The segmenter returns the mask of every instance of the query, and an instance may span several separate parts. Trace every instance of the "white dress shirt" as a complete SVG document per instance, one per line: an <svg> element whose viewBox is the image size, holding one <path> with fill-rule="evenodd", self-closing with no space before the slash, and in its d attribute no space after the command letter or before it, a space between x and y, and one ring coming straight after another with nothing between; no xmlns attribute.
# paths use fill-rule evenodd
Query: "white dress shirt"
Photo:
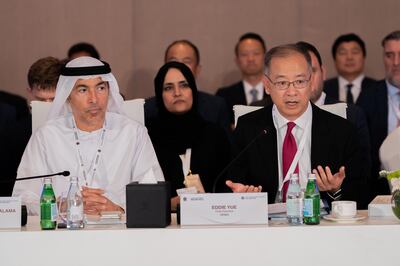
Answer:
<svg viewBox="0 0 400 266"><path fill-rule="evenodd" d="M264 89L263 82L261 81L255 86L253 86L249 83L247 81L243 80L243 84L246 98L247 105L250 105L253 101L253 96L250 91L254 88L255 89L257 90L257 101L262 100L263 98L264 93Z"/></svg>
<svg viewBox="0 0 400 266"><path fill-rule="evenodd" d="M343 102L347 102L347 86L348 84L352 84L351 92L353 96L354 103L356 102L361 92L362 86L362 82L364 78L364 74L361 74L361 75L351 82L347 81L347 80L340 76L338 77L339 89L339 100Z"/></svg>
<svg viewBox="0 0 400 266"><path fill-rule="evenodd" d="M298 164L299 168L299 175L301 187L304 189L306 185L308 176L311 172L311 130L306 131L306 126L312 127L312 107L310 102L306 110L300 117L293 121L296 125L292 131L293 136L295 137L297 148L299 148L299 145L302 138L306 138L305 146L300 156ZM282 156L283 142L286 134L288 120L280 114L275 104L272 110L273 119L275 127L277 131L277 150L278 158L279 180L279 186L285 177L283 176L282 161ZM305 132L309 134L303 136Z"/></svg>
<svg viewBox="0 0 400 266"><path fill-rule="evenodd" d="M400 92L400 88L394 87L391 83L386 80L386 84L388 89L388 94L387 92L388 98L388 134L390 134L393 130L397 128L398 124L398 121L400 121L400 97L398 93Z"/></svg>

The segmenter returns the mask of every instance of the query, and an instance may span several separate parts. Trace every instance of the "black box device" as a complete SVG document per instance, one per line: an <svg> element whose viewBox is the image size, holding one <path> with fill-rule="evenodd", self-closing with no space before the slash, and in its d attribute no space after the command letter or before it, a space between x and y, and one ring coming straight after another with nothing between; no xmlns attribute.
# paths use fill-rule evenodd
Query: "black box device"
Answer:
<svg viewBox="0 0 400 266"><path fill-rule="evenodd" d="M140 184L137 182L132 182L126 186L126 226L129 228L161 228L170 225L171 221L171 216L170 211L171 207L170 198L170 186L169 182L159 182L156 184Z"/></svg>

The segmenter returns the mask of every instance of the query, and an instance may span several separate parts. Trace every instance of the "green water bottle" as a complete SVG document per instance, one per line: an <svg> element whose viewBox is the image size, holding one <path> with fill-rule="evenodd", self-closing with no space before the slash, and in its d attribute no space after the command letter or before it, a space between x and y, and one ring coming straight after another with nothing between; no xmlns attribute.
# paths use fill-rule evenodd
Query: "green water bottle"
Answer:
<svg viewBox="0 0 400 266"><path fill-rule="evenodd" d="M57 207L56 200L54 192L52 185L52 179L50 178L45 178L44 180L44 184L40 200L40 221L41 229L44 230L52 230L56 228L57 220Z"/></svg>
<svg viewBox="0 0 400 266"><path fill-rule="evenodd" d="M306 188L304 195L303 220L304 224L312 225L316 225L320 223L320 194L317 186L315 174L310 174L308 180Z"/></svg>

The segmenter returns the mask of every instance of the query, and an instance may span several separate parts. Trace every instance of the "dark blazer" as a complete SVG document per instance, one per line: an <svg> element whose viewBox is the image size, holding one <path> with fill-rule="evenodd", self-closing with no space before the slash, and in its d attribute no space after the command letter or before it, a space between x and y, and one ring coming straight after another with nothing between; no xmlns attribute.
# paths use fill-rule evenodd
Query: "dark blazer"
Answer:
<svg viewBox="0 0 400 266"><path fill-rule="evenodd" d="M11 180L5 183L0 183L0 196L11 196L17 171L20 161L31 134L31 116L25 116L18 120L16 120L16 111L14 106L7 105L0 103L0 176L0 180Z"/></svg>
<svg viewBox="0 0 400 266"><path fill-rule="evenodd" d="M372 99L371 98L373 93L372 92L374 89L376 85L376 80L373 79L368 77L365 77L362 82L361 87L361 91L359 96L355 104L359 106L366 112L371 108L370 103ZM339 84L338 77L334 77L336 78L329 79L324 82L324 91L327 95L328 97L333 99L334 100L339 101Z"/></svg>
<svg viewBox="0 0 400 266"><path fill-rule="evenodd" d="M353 200L357 201L359 207L363 208L366 206L365 201L366 194L365 190L366 182L362 169L365 163L363 162L354 126L349 122L342 118L320 109L312 104L313 113L311 149L311 169L315 168L319 165L330 167L333 173L338 172L339 168L344 165L346 168L346 177L343 182L342 187L342 199ZM268 198L269 202L274 202L278 188L277 134L273 123L272 112L272 106L268 106L240 117L234 135L233 153L236 154L242 150L247 144L255 138L260 135L254 144L239 158L232 168L230 175L235 181L253 185L261 185L264 191L268 192ZM327 193L322 192L321 197L331 203L331 200ZM268 132L264 135L259 134L265 129Z"/></svg>
<svg viewBox="0 0 400 266"><path fill-rule="evenodd" d="M247 105L247 104L243 82L244 81L240 81L236 83L229 86L218 89L216 93L216 95L221 97L225 99L228 108L230 113L231 123L233 123L234 119L233 106L236 105ZM267 99L270 100L266 102L272 102L269 95L267 95L264 90L264 92L263 99Z"/></svg>
<svg viewBox="0 0 400 266"><path fill-rule="evenodd" d="M379 150L381 145L386 138L388 134L388 90L385 79L377 82L372 98L371 108L369 108L367 115L370 121L368 121L369 125L370 134L371 140L371 148L372 170L372 177L375 178L375 183L373 187L374 192L373 196L381 194L388 194L390 193L388 185L385 179L379 179L380 164L381 164L379 157Z"/></svg>
<svg viewBox="0 0 400 266"><path fill-rule="evenodd" d="M225 101L220 97L215 96L198 90L198 111L200 115L203 119L207 121L215 124L222 128L227 132L230 132L230 123L228 111ZM146 99L144 107L145 115L145 124L148 125L150 121L152 121L158 117L158 112L157 105L155 96L150 98Z"/></svg>
<svg viewBox="0 0 400 266"><path fill-rule="evenodd" d="M18 120L25 117L30 115L30 112L26 99L18 95L17 95L3 91L0 91L0 102L8 104L14 107L16 111L16 115Z"/></svg>
<svg viewBox="0 0 400 266"><path fill-rule="evenodd" d="M362 161L367 162L363 168L364 174L367 179L367 186L371 188L371 184L375 181L372 180L370 165L371 167L371 145L370 138L369 129L365 113L361 107L354 105L348 105L346 110L347 120L351 122L356 128L361 151L361 154L363 157ZM340 102L327 96L325 100L324 104L334 104ZM373 200L370 197L367 201Z"/></svg>

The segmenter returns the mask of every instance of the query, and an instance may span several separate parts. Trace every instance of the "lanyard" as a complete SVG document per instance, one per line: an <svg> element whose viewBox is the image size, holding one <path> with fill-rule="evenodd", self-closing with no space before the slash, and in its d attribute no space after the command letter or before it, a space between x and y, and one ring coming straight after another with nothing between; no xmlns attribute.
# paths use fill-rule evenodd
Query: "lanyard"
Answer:
<svg viewBox="0 0 400 266"><path fill-rule="evenodd" d="M294 172L296 166L304 149L307 138L308 137L311 131L310 119L305 126L305 129L301 137L301 139L300 144L289 168L284 179L280 178L279 179L279 194L281 193L284 183L288 181L290 179L290 175ZM299 175L299 180L302 181L303 178ZM300 182L300 183L304 183L305 182Z"/></svg>
<svg viewBox="0 0 400 266"><path fill-rule="evenodd" d="M89 169L86 169L82 156L80 149L80 142L76 124L74 119L72 116L74 135L77 153L80 167L82 168L82 171L86 186L90 186L89 185L87 177L88 173L92 170L92 175L90 181L90 185L92 184L100 159L102 149L104 142L106 130L106 125L105 121L104 124L102 128L102 132L98 142L98 146L96 150L95 156L93 158L90 166Z"/></svg>
<svg viewBox="0 0 400 266"><path fill-rule="evenodd" d="M189 148L187 148L185 154L179 155L180 158L182 162L182 168L184 176L189 175L190 173L190 169L191 153L191 149Z"/></svg>

